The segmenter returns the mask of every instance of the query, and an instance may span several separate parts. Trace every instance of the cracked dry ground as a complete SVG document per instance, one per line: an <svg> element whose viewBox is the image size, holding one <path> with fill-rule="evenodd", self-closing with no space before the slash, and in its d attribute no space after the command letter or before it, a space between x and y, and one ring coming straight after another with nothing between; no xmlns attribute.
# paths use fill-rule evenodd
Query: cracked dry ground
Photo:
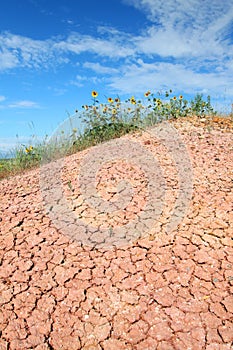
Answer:
<svg viewBox="0 0 233 350"><path fill-rule="evenodd" d="M193 195L185 217L176 229L167 235L163 231L173 200L167 201L159 222L160 229L121 248L101 249L81 245L58 231L44 210L39 183L39 171L35 170L0 182L0 349L35 349L39 350L52 349L95 349L180 350L195 349L221 350L233 348L233 215L232 211L233 195L232 168L233 162L232 125L215 119L208 124L208 120L188 119L173 122L185 142L191 159L193 171ZM159 157L163 167L170 199L172 197L173 179L169 160L161 146L145 133L141 135L125 136L135 140ZM72 166L74 159L77 163L86 151L66 158L67 169L74 170ZM80 200L79 208L85 204ZM69 201L69 194L66 188L66 194Z"/></svg>

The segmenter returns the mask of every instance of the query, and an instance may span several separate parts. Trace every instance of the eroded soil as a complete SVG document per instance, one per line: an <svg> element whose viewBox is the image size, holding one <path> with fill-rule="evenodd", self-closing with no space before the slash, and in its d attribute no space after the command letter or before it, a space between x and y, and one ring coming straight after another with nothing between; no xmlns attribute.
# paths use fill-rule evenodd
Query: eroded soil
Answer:
<svg viewBox="0 0 233 350"><path fill-rule="evenodd" d="M158 222L149 232L121 247L97 247L83 244L82 239L73 239L58 230L45 210L40 189L40 170L34 170L22 175L0 181L0 349L22 350L26 349L49 350L95 349L116 350L123 349L150 350L159 349L196 350L200 349L215 350L233 349L233 152L232 121L220 118L210 119L191 118L172 122L179 132L186 146L192 163L193 181L193 194L185 216L176 229L166 235L165 229L177 191L177 176L172 163L164 148L146 133L127 137L141 144L160 159L167 185L166 204ZM111 218L89 210L81 197L75 178L80 160L88 151L66 158L66 167L63 173L64 191L68 203L74 204L75 215L82 215L86 224L93 222L102 225ZM143 175L138 168L130 176L136 192L133 204L120 214L112 225L125 224L143 211L146 199L146 182L140 180ZM116 194L110 184L107 191L102 184L110 179L111 167L107 167L97 176L100 195L108 200ZM130 170L123 164L122 173L129 174ZM93 237L98 243L98 235ZM113 176L118 171L114 168Z"/></svg>

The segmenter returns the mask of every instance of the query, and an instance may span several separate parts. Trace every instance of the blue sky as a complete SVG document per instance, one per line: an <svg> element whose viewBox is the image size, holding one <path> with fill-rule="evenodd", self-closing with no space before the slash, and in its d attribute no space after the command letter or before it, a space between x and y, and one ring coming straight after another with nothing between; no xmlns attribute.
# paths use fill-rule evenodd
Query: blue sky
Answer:
<svg viewBox="0 0 233 350"><path fill-rule="evenodd" d="M50 135L61 122L84 104L91 104L91 93L93 89L98 91L101 102L105 102L105 96L128 98L133 95L139 98L149 89L155 91L172 88L175 94L182 94L190 98L198 92L212 97L213 104L222 112L229 111L233 102L233 0L185 0L96 0L9 0L0 2L0 150L11 149L17 143L28 143L34 133L39 137Z"/></svg>

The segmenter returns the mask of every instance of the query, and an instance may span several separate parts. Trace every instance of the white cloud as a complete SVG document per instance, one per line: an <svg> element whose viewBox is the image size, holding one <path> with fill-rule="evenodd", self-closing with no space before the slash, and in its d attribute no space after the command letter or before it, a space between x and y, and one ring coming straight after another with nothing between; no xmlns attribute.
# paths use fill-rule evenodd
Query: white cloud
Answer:
<svg viewBox="0 0 233 350"><path fill-rule="evenodd" d="M8 105L9 108L22 108L31 109L40 108L38 104L36 102L27 100L21 100L23 101L18 101Z"/></svg>
<svg viewBox="0 0 233 350"><path fill-rule="evenodd" d="M6 100L6 97L2 95L0 95L0 102L2 102Z"/></svg>
<svg viewBox="0 0 233 350"><path fill-rule="evenodd" d="M92 77L81 75L76 75L75 80L70 81L70 84L78 87L79 88L84 87L86 82L93 83L94 85L103 82L103 78L102 78L95 76L90 76Z"/></svg>
<svg viewBox="0 0 233 350"><path fill-rule="evenodd" d="M218 74L212 73L200 73L196 72L182 64L168 63L163 62L157 63L146 63L140 59L136 63L127 65L123 67L121 75L113 77L110 85L112 89L126 94L134 92L137 93L141 93L150 89L154 91L158 91L162 88L166 89L170 88L187 93L202 91L208 93L213 93L217 90L224 90L226 86L231 86L231 76L229 76L225 73ZM233 93L232 89L227 93Z"/></svg>
<svg viewBox="0 0 233 350"><path fill-rule="evenodd" d="M156 54L164 57L168 56L177 57L189 57L206 58L211 57L220 58L230 52L227 41L223 42L229 33L229 25L233 18L233 4L231 0L224 1L214 0L210 2L206 1L194 0L187 1L179 0L174 1L172 0L163 1L149 0L138 0L134 1L127 1L136 7L146 11L150 20L155 23L146 29L142 35L135 38L138 51L147 54Z"/></svg>
<svg viewBox="0 0 233 350"><path fill-rule="evenodd" d="M79 75L76 75L75 80L72 80L70 83L70 84L78 87L79 88L84 86L86 81L88 81L88 77Z"/></svg>
<svg viewBox="0 0 233 350"><path fill-rule="evenodd" d="M5 70L18 67L38 68L42 67L47 68L56 64L67 62L67 58L60 56L55 56L54 41L52 40L34 40L30 38L17 35L7 32L3 32L0 36L0 45L1 49L0 54L0 70Z"/></svg>
<svg viewBox="0 0 233 350"><path fill-rule="evenodd" d="M222 2L218 0L205 1L201 0L191 0L187 1L179 0L168 0L164 1L156 0L124 0L124 2L135 7L140 10L142 10L146 13L149 20L165 27L171 27L179 29L183 29L184 27L190 31L195 30L203 30L203 26L207 28L215 22L219 22L226 15L231 19L232 4L232 0L226 0Z"/></svg>
<svg viewBox="0 0 233 350"><path fill-rule="evenodd" d="M226 45L221 44L214 36L210 35L208 37L207 33L203 33L195 32L191 35L185 30L180 32L175 30L171 28L159 28L155 26L151 26L144 34L135 38L135 42L137 46L137 51L142 54L151 55L157 55L161 57L186 58L193 57L200 59L201 58L221 59L225 52L227 48ZM208 41L208 45L206 44Z"/></svg>
<svg viewBox="0 0 233 350"><path fill-rule="evenodd" d="M134 48L130 47L128 43L122 46L117 40L112 39L108 40L96 37L92 37L88 35L81 35L78 33L73 33L65 40L55 43L53 47L57 50L67 52L72 52L76 54L79 54L83 52L87 52L96 54L99 56L105 56L111 58L115 58L119 59L120 58L129 56L134 54Z"/></svg>
<svg viewBox="0 0 233 350"><path fill-rule="evenodd" d="M225 96L233 97L231 78L233 74L233 48L231 40L233 36L232 28L233 10L233 4L231 0L221 2L217 0L210 1L194 0L187 1L179 0L168 0L164 2L157 0L125 0L125 2L145 12L150 22L141 34L130 38L135 45L135 51L141 59L126 61L119 69L121 73L117 76L112 77L110 85L112 89L123 93L142 92L148 89L159 89L163 87L172 87L185 93L204 92L216 95L224 91Z"/></svg>
<svg viewBox="0 0 233 350"><path fill-rule="evenodd" d="M222 91L227 91L227 95L233 97L233 92L231 78L233 74L233 47L232 43L233 31L232 27L233 9L232 0L226 0L222 2L218 0L168 0L164 1L156 0L124 0L124 2L135 7L146 14L148 20L147 25L138 35L130 34L111 27L103 26L97 28L95 35L83 35L75 31L63 38L58 37L45 40L35 40L25 37L5 32L0 35L0 70L4 70L19 67L38 68L46 68L53 67L62 63L70 63L77 66L77 58L81 54L88 54L88 61L79 63L78 67L82 69L73 80L71 84L81 87L90 82L96 83L105 82L105 86L120 93L142 92L148 89L159 89L164 86L178 89L184 92L202 91L218 93ZM37 104L29 101L22 101L11 105L9 107L36 108ZM95 74L90 78L88 70L92 70Z"/></svg>
<svg viewBox="0 0 233 350"><path fill-rule="evenodd" d="M223 3L218 0L207 1L193 0L186 2L182 0L168 0L164 2L157 0L124 0L128 3L140 9L145 10L151 23L142 31L141 35L134 36L110 27L98 27L95 36L83 35L77 32L73 32L66 39L55 38L44 40L35 40L6 32L0 35L0 42L2 49L0 56L0 69L14 68L19 65L33 68L48 67L55 64L66 63L70 62L69 55L74 54L88 53L114 60L131 58L141 55L157 55L161 57L186 58L190 57L220 59L226 54L233 56L233 49L229 42L232 30L231 23L233 16L233 5L231 0L227 0Z"/></svg>
<svg viewBox="0 0 233 350"><path fill-rule="evenodd" d="M87 68L92 70L98 74L108 74L106 75L118 73L118 69L110 67L104 66L97 62L98 63L90 62L85 62L83 65L84 68Z"/></svg>
<svg viewBox="0 0 233 350"><path fill-rule="evenodd" d="M71 53L78 55L82 53L91 53L102 57L106 57L114 59L124 58L134 54L135 50L132 44L126 42L122 46L122 38L116 37L114 35L109 29L108 32L108 38L104 39L100 37L92 37L88 35L82 35L75 32L71 34L65 39L63 40L56 38L45 40L36 40L7 32L0 33L0 45L1 49L0 54L0 70L4 71L5 70L18 67L38 68L45 68L47 69L52 66L70 62L69 56Z"/></svg>
<svg viewBox="0 0 233 350"><path fill-rule="evenodd" d="M169 56L176 57L210 57L221 58L227 52L233 56L233 48L229 46L229 40L226 39L232 29L230 25L233 17L233 4L231 0L227 0L223 2L216 0L209 1L197 0L184 1L182 0L169 0L165 1L155 0L125 0L125 2L145 11L149 20L153 22L145 31L142 35L135 38L137 48L141 53L150 54L156 54L164 57Z"/></svg>
<svg viewBox="0 0 233 350"><path fill-rule="evenodd" d="M0 71L3 70L14 68L18 66L19 62L17 56L13 53L9 51L5 48L3 47L0 51ZM1 45L1 41L0 39L0 43Z"/></svg>
<svg viewBox="0 0 233 350"><path fill-rule="evenodd" d="M54 88L53 91L54 91L54 95L56 96L60 96L64 95L67 91L67 89L58 88Z"/></svg>

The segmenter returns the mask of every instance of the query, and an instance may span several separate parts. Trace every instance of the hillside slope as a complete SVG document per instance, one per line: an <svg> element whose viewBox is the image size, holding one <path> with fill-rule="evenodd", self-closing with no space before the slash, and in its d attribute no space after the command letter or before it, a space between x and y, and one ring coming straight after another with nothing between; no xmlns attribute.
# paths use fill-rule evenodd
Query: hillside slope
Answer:
<svg viewBox="0 0 233 350"><path fill-rule="evenodd" d="M74 211L74 217L82 219L83 225L78 221L70 223L63 210L64 227L58 227L53 216L49 216L49 205L54 201L52 189L45 207L43 200L46 184L41 182L40 169L0 181L0 349L68 349L138 349L180 349L222 349L231 349L233 344L233 137L232 120L194 118L171 122L182 139L191 163L192 189L190 200L186 199L186 211L178 225L168 232L166 228L174 214L173 207L180 190L184 168L181 178L165 146L148 132L123 137L127 142L131 141L145 148L160 165L166 187L160 214L152 225L154 217L146 217L148 224L147 232L128 237L118 230L118 236L114 238L114 230L116 226L124 227L145 212L145 206L148 199L147 177L136 163L132 168L123 161L118 164L109 160L105 166L95 174L99 194L106 200L118 199L113 181L118 181L117 173L131 183L134 191L133 202L111 218L104 210L99 213L89 207L78 186L79 167L89 150L75 154L65 159L61 173L63 195L70 211ZM75 225L86 228L85 232L81 230L72 239L70 234L76 230ZM104 242L101 230L109 227L109 235ZM160 190L155 182L150 189ZM54 187L57 181L54 177Z"/></svg>

